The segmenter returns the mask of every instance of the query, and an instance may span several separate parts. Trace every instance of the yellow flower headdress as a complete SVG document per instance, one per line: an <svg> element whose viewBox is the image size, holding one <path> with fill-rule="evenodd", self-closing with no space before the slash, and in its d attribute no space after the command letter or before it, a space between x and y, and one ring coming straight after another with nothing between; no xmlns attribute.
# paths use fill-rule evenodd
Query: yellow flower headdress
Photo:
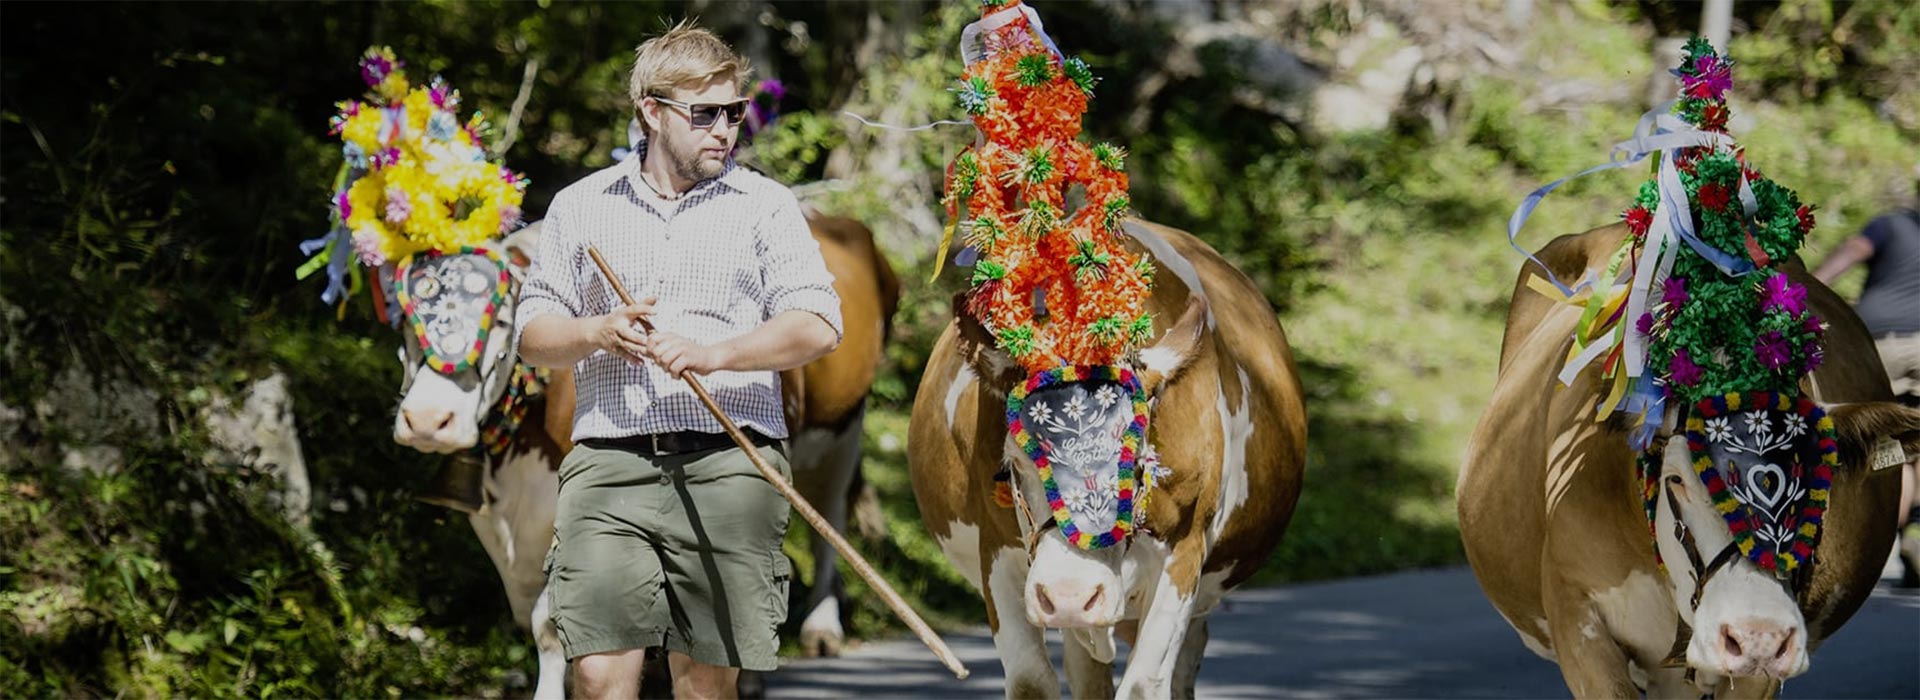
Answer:
<svg viewBox="0 0 1920 700"><path fill-rule="evenodd" d="M330 133L341 137L344 160L331 203L334 227L328 235L302 243L302 251L313 256L298 272L303 279L325 265L331 281L321 298L329 304L359 288L360 271L349 262L377 268L424 251L451 251L480 244L512 230L519 222L527 180L488 156L481 137L489 127L478 111L463 123L457 118L461 94L437 76L425 85L411 85L391 47L369 48L359 64L369 91L365 101L351 100L339 103L339 113L332 119ZM385 302L376 299L376 307L384 310Z"/></svg>

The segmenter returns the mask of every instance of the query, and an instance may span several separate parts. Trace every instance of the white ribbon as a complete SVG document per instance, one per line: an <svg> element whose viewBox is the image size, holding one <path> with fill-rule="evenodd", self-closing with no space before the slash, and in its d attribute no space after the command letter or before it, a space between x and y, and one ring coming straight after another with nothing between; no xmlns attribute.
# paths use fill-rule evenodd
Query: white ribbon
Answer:
<svg viewBox="0 0 1920 700"><path fill-rule="evenodd" d="M1591 279L1571 287L1563 283L1530 252L1517 244L1517 235L1542 199L1557 188L1574 179L1599 172L1627 167L1654 153L1673 152L1683 148L1724 146L1730 148L1735 145L1734 139L1724 134L1700 131L1690 124L1669 113L1676 101L1670 101L1655 107L1644 114L1636 125L1633 137L1617 144L1611 149L1609 162L1594 166L1547 184L1529 194L1516 209L1509 222L1510 245L1540 266L1548 281L1563 293L1569 296L1592 285ZM1687 235L1691 234L1690 216L1682 224ZM1680 198L1684 201L1684 190L1675 190L1681 192Z"/></svg>
<svg viewBox="0 0 1920 700"><path fill-rule="evenodd" d="M945 125L973 125L971 120L939 120L911 127L899 126L871 120L851 111L843 110L842 114L858 121L868 127L907 132L914 132L926 130Z"/></svg>
<svg viewBox="0 0 1920 700"><path fill-rule="evenodd" d="M1063 55L1045 31L1039 16L1031 7L1022 4L996 11L964 27L960 41L960 51L966 66L970 66L986 57L986 51L980 37L1024 17L1029 26L1047 48L1060 60L1065 60Z"/></svg>

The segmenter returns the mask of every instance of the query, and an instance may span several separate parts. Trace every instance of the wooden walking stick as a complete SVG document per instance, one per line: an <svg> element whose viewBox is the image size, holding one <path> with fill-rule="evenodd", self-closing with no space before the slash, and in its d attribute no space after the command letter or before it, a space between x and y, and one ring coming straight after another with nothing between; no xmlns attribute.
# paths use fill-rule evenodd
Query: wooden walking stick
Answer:
<svg viewBox="0 0 1920 700"><path fill-rule="evenodd" d="M774 486L813 529L828 541L866 583L879 593L884 602L919 638L958 679L966 679L969 673L949 647L905 602L899 595L843 537L769 464L763 459L747 437L721 409L697 378L688 373L682 376L699 399L749 458L765 480ZM595 247L588 246L587 251L625 306L636 303ZM644 332L651 334L656 329L643 317L640 321Z"/></svg>

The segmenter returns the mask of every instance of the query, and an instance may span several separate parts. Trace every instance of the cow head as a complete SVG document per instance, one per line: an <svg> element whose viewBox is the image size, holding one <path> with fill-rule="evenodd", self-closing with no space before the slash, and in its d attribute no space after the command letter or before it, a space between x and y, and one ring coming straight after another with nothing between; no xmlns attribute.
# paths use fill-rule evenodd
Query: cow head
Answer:
<svg viewBox="0 0 1920 700"><path fill-rule="evenodd" d="M1669 576L1676 606L1693 631L1684 650L1687 665L1711 676L1763 677L1784 680L1805 672L1809 662L1807 625L1795 596L1795 581L1754 561L1762 557L1780 568L1791 552L1798 529L1822 513L1807 510L1809 505L1825 506L1812 468L1822 456L1818 426L1800 422L1791 408L1749 406L1710 418L1689 418L1689 436L1672 436L1663 447L1654 504L1656 544ZM1920 412L1888 402L1832 406L1825 411L1833 423L1840 470L1869 470L1868 453L1888 438L1902 442L1907 453L1920 447ZM1743 554L1736 541L1736 529L1751 534L1752 556ZM1703 482L1699 467L1703 458L1714 466L1714 479ZM1693 540L1692 554L1674 526L1677 517Z"/></svg>
<svg viewBox="0 0 1920 700"><path fill-rule="evenodd" d="M1135 509L1122 507L1120 485L1128 478L1120 467L1122 438L1136 419L1133 391L1122 377L1101 376L1053 384L1030 394L1021 411L1024 428L1048 446L1048 477L1010 433L1004 450L1013 483L1032 518L1016 516L1031 547L1029 572L1024 587L1026 615L1034 625L1065 628L1104 627L1118 623L1125 613L1126 581L1133 579L1126 567L1139 565L1138 559L1125 556L1133 541L1124 536L1105 546L1088 546L1085 541L1111 531L1118 517L1139 517ZM1194 293L1180 319L1152 346L1141 351L1131 374L1150 407L1197 354L1210 310L1204 297ZM957 310L963 338L960 349L980 377L1003 394L1027 377L964 310ZM1145 471L1152 467L1145 433L1134 435L1140 446L1132 473L1132 493L1145 493ZM1060 505L1056 508L1048 489L1049 476ZM1068 539L1068 522L1080 543Z"/></svg>
<svg viewBox="0 0 1920 700"><path fill-rule="evenodd" d="M402 330L405 336L398 354L404 368L401 400L394 419L394 441L425 452L446 453L472 448L478 441L480 426L508 386L514 365L514 317L518 287L538 246L539 226L537 222L485 247L498 253L500 262L481 254L448 254L437 257L415 256L410 266L396 271L396 286L404 290L412 308L403 308ZM492 295L497 286L503 262L510 281L505 297L488 312ZM479 356L461 364L475 346L480 348Z"/></svg>

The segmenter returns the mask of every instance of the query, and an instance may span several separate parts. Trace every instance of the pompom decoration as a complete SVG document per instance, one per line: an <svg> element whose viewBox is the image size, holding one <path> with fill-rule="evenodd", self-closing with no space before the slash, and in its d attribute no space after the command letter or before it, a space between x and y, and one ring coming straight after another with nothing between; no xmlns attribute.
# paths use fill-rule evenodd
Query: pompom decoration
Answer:
<svg viewBox="0 0 1920 700"><path fill-rule="evenodd" d="M983 16L1015 17L985 32L983 57L969 64L954 90L958 106L971 116L985 143L965 150L949 166L944 203L949 218L978 253L966 307L1029 374L1066 366L1101 366L1121 363L1152 334L1152 322L1144 307L1152 281L1152 262L1123 248L1119 226L1129 207L1123 149L1107 144L1089 145L1077 140L1096 79L1083 61L1059 57L1021 13L1019 0L983 3ZM1084 188L1085 202L1078 210L1067 211L1067 191L1076 186ZM1046 316L1038 316L1036 297L1044 294Z"/></svg>

